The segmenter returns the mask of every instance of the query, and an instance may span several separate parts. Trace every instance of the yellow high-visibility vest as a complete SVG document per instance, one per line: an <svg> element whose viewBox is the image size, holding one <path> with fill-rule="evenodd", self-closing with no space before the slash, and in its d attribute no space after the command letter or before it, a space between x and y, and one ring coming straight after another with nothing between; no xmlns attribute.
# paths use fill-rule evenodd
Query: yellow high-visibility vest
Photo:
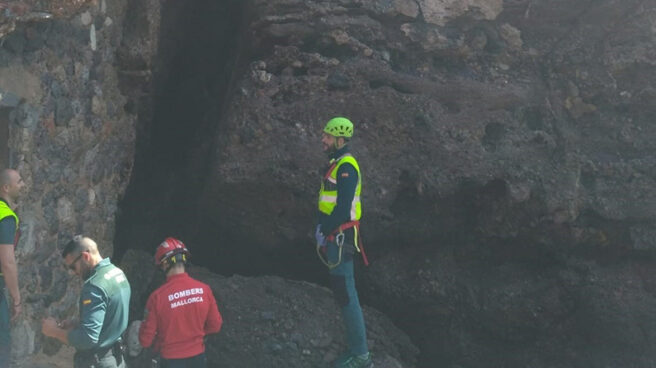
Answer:
<svg viewBox="0 0 656 368"><path fill-rule="evenodd" d="M6 202L2 201L0 201L0 221L5 218L9 216L13 216L15 220L16 226L16 230L18 230L19 226L19 219L12 209L8 206Z"/></svg>
<svg viewBox="0 0 656 368"><path fill-rule="evenodd" d="M323 178L319 194L318 207L319 211L330 216L336 205L337 199L337 174L339 167L345 163L349 163L355 168L358 175L358 181L351 207L349 220L352 221L360 220L361 216L361 202L360 198L361 188L361 174L358 163L351 154L346 154L330 162L332 163L328 173Z"/></svg>
<svg viewBox="0 0 656 368"><path fill-rule="evenodd" d="M8 206L6 202L2 201L0 201L0 221L5 218L11 216L13 216L15 220L16 226L16 231L18 231L19 227L19 219L12 209ZM1 269L0 271L0 275L3 275ZM14 242L14 246L16 246L15 241Z"/></svg>

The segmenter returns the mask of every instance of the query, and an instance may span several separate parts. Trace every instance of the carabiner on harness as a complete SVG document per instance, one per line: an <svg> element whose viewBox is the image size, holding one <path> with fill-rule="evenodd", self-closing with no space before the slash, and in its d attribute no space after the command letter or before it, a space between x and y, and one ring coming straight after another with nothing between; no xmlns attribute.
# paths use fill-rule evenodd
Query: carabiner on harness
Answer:
<svg viewBox="0 0 656 368"><path fill-rule="evenodd" d="M326 258L323 257L321 249L321 246L317 245L316 250L317 248L317 254L322 263L328 267L331 270L338 266L341 263L342 259L343 246L345 235L341 230L335 237L335 242L338 248L338 257L337 262L333 263L329 262Z"/></svg>
<svg viewBox="0 0 656 368"><path fill-rule="evenodd" d="M344 241L345 235L341 230L335 237L335 241L339 248L341 249L343 245Z"/></svg>

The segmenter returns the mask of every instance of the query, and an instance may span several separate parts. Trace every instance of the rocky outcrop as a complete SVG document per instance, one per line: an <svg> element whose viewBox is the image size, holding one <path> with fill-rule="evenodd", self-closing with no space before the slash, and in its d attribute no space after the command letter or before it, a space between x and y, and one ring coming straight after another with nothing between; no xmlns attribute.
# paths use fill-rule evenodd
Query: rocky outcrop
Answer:
<svg viewBox="0 0 656 368"><path fill-rule="evenodd" d="M321 126L333 115L352 117L356 127L353 149L363 168L365 209L363 235L375 265L364 273L365 300L390 314L421 348L421 366L508 366L560 366L653 365L655 337L649 328L654 322L647 312L654 303L653 280L642 271L652 265L655 200L653 166L651 87L654 65L649 56L654 53L653 6L645 1L606 1L601 2L463 1L339 1L253 1L249 20L251 67L238 78L217 136L218 144L213 173L200 202L201 225L195 228L197 242L222 244L206 251L218 268L231 272L272 272L322 280L311 252L312 207L322 160L319 144ZM621 329L624 334L603 333Z"/></svg>
<svg viewBox="0 0 656 368"><path fill-rule="evenodd" d="M597 367L654 365L654 279L647 270L653 267L656 201L653 151L654 5L646 1L415 0L259 1L138 2L108 4L91 2L69 20L17 24L16 31L5 35L0 58L3 104L12 111L11 156L31 184L24 213L27 240L20 261L46 264L45 270L27 265L22 273L40 275L27 281L37 309L63 310L72 304L52 247L74 231L95 231L108 247L117 197L127 181L132 151L132 114L139 114L139 143L116 234L118 252L133 248L150 249L166 235L180 236L192 249L198 262L223 274L273 275L325 283L325 270L314 258L311 232L317 181L324 161L319 145L321 126L333 115L349 116L357 126L352 148L363 169L363 236L374 265L358 272L363 301L389 315L421 349L417 366ZM32 323L24 323L25 338L31 350ZM118 44L119 73L109 66Z"/></svg>
<svg viewBox="0 0 656 368"><path fill-rule="evenodd" d="M18 362L24 361L25 356L41 349L43 340L40 331L40 317L46 314L61 315L76 307L76 297L79 287L61 266L60 248L76 233L88 234L97 240L104 255L112 255L114 226L118 200L126 187L131 171L133 156L135 116L124 112L125 99L119 89L115 50L120 39L125 8L125 2L106 2L102 0L82 8L84 2L12 2L4 9L1 23L15 29L2 37L0 51L0 121L9 131L7 164L19 170L28 186L19 205L22 235L17 252L24 313L12 330L14 351ZM27 16L46 12L54 17L36 18ZM15 9L25 12L16 15Z"/></svg>
<svg viewBox="0 0 656 368"><path fill-rule="evenodd" d="M209 284L216 298L224 323L220 332L207 338L208 367L315 367L326 366L345 350L343 325L339 316L339 309L329 289L308 282L287 280L274 276L250 277L237 276L223 277L202 268L193 266L188 269L191 276ZM373 353L376 366L386 368L411 367L415 364L418 351L406 335L397 328L382 313L370 308L364 308L364 314L368 327L368 341ZM131 315L133 319L143 318L143 306L150 292L163 283L163 275L153 269L145 272L143 265L150 261L152 256L142 252L128 251L121 266L134 286ZM144 351L130 359L131 366L145 367L150 356L150 351Z"/></svg>

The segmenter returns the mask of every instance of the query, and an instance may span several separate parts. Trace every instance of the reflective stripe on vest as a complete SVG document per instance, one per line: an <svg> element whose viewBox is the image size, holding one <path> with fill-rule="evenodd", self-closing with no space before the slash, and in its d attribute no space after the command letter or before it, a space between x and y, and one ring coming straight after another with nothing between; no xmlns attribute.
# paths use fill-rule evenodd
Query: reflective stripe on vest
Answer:
<svg viewBox="0 0 656 368"><path fill-rule="evenodd" d="M337 180L337 173L341 165L345 163L351 164L355 169L358 175L358 181L351 207L349 220L354 221L359 220L361 216L361 203L360 199L361 187L361 174L358 163L352 155L347 154L335 160L336 164L331 166L330 172L326 174L322 181L319 194L318 207L319 211L325 214L330 215L336 206L337 196L336 184Z"/></svg>

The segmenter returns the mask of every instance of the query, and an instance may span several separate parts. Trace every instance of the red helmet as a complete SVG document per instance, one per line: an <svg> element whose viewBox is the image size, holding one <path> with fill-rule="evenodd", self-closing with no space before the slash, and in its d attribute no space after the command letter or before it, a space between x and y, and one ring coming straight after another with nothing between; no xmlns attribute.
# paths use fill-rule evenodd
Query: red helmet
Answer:
<svg viewBox="0 0 656 368"><path fill-rule="evenodd" d="M178 254L183 253L188 257L190 256L190 253L183 243L179 240L172 237L168 237L157 247L155 255L155 265L161 265L162 261Z"/></svg>

